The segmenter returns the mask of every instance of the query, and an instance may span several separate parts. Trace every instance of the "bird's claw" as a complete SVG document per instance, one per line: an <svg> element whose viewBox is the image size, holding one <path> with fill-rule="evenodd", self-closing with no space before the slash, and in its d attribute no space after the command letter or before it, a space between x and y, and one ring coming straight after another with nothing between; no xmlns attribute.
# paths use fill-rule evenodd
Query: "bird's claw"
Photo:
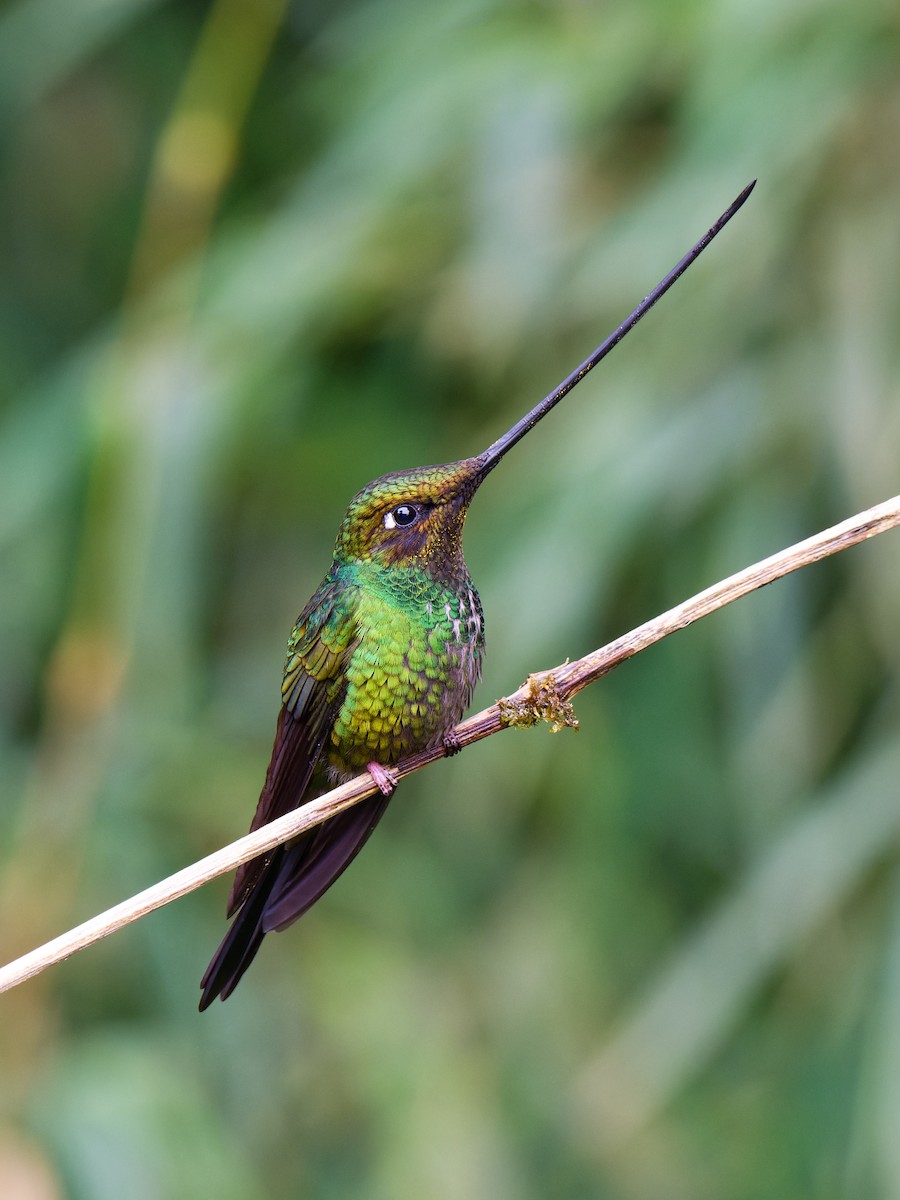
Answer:
<svg viewBox="0 0 900 1200"><path fill-rule="evenodd" d="M443 735L442 742L445 756L450 757L460 752L463 748L463 744L455 730L452 729Z"/></svg>
<svg viewBox="0 0 900 1200"><path fill-rule="evenodd" d="M399 781L395 773L377 762L373 761L368 763L366 769L384 796L390 797L396 788Z"/></svg>

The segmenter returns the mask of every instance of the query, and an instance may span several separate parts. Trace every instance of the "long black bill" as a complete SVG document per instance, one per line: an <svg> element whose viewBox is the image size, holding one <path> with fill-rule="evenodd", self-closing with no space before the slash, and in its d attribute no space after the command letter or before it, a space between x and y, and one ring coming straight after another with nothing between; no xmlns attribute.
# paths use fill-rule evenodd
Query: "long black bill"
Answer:
<svg viewBox="0 0 900 1200"><path fill-rule="evenodd" d="M697 243L587 359L537 405L477 458L479 483L494 468L501 458L603 359L634 327L691 265L745 203L756 183L753 179Z"/></svg>

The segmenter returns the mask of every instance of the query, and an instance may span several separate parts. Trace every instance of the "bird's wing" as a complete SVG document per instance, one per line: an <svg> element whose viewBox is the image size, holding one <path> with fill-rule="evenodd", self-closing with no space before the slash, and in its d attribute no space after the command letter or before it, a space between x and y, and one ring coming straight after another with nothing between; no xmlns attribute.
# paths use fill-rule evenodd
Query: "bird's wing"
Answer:
<svg viewBox="0 0 900 1200"><path fill-rule="evenodd" d="M250 831L255 830L299 806L325 745L344 692L344 668L357 639L355 588L328 577L299 617L289 643L282 687L283 705L278 718L272 754ZM228 915L232 917L261 878L272 854L256 857L238 869L229 899Z"/></svg>

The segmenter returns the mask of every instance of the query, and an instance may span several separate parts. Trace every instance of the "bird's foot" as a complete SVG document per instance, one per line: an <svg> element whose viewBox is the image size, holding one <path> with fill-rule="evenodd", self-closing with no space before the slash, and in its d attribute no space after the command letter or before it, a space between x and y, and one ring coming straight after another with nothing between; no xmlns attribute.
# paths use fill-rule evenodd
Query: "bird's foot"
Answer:
<svg viewBox="0 0 900 1200"><path fill-rule="evenodd" d="M373 761L368 763L366 769L384 796L390 797L396 788L399 781L395 773L377 762Z"/></svg>
<svg viewBox="0 0 900 1200"><path fill-rule="evenodd" d="M449 757L458 753L463 749L463 745L455 730L451 729L442 736L442 744L445 756Z"/></svg>

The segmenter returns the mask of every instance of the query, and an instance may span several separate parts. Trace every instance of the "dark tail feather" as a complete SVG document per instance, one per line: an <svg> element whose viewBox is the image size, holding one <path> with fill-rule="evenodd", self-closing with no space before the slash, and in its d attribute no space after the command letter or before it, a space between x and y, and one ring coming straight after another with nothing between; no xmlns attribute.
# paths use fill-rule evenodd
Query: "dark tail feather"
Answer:
<svg viewBox="0 0 900 1200"><path fill-rule="evenodd" d="M377 793L317 827L307 838L289 848L271 889L262 918L262 927L265 933L284 929L305 913L337 879L360 851L385 811L389 797Z"/></svg>
<svg viewBox="0 0 900 1200"><path fill-rule="evenodd" d="M232 925L213 957L201 981L203 991L198 1009L203 1012L217 996L227 999L253 960L264 938L263 917L267 901L273 885L283 852L277 850L266 870L234 919Z"/></svg>
<svg viewBox="0 0 900 1200"><path fill-rule="evenodd" d="M276 851L235 916L232 925L212 959L201 981L202 995L199 1007L203 1012L218 995L224 1000L230 995L251 963L266 933L286 928L311 907L343 872L363 846L383 814L390 798L376 794L322 824L290 846Z"/></svg>

